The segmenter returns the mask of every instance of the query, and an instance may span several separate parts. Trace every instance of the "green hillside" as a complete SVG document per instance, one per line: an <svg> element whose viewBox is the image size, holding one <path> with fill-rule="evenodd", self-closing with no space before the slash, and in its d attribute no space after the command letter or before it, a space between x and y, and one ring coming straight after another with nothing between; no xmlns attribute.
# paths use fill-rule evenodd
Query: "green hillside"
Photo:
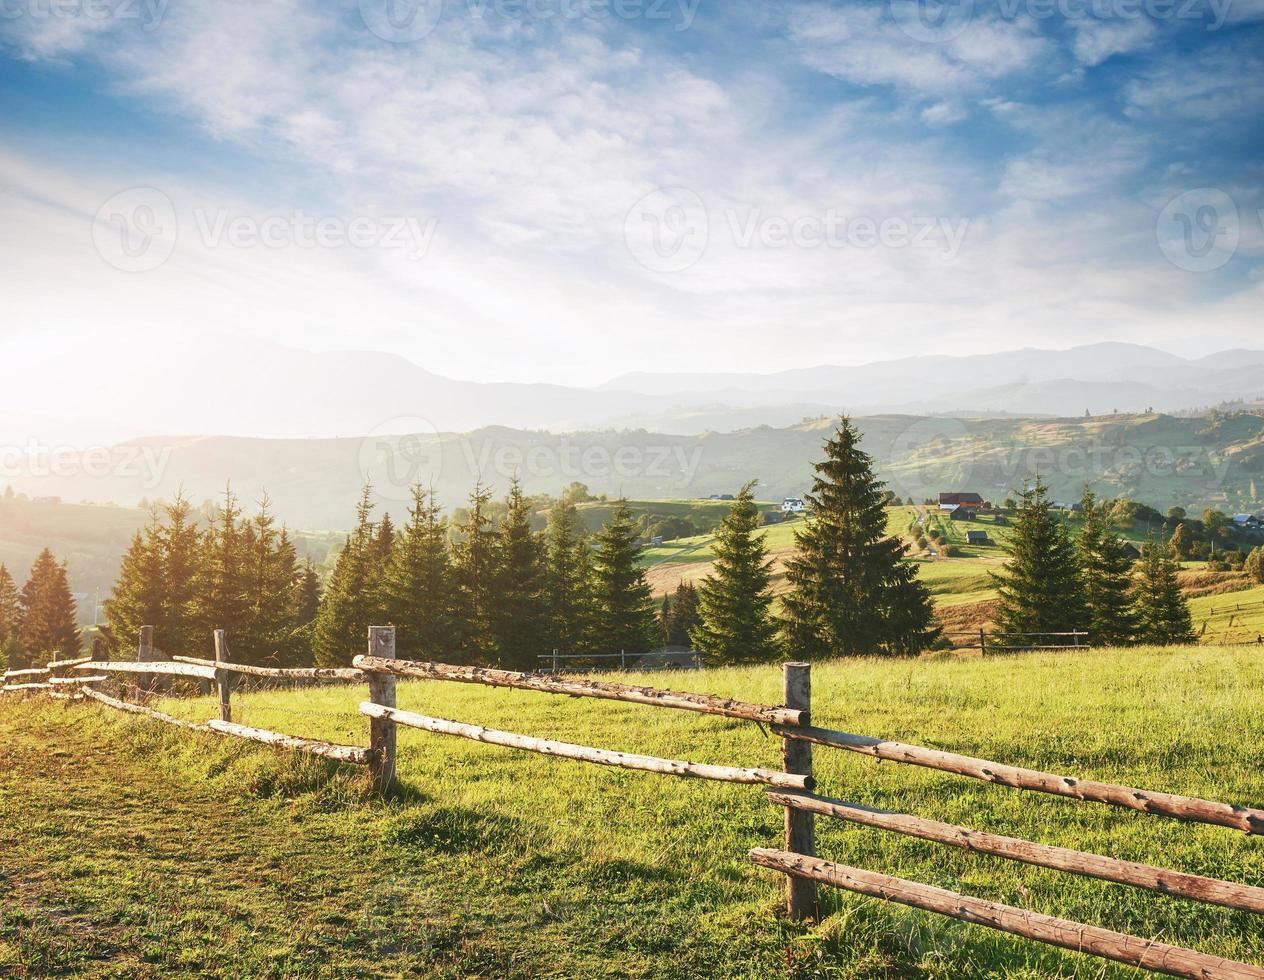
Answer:
<svg viewBox="0 0 1264 980"><path fill-rule="evenodd" d="M385 803L364 797L352 777L237 741L192 734L91 706L29 701L0 711L0 824L6 828L0 908L0 972L37 976L85 973L153 977L179 973L248 976L620 977L869 978L1132 978L1136 971L910 909L825 889L825 920L802 930L778 919L783 879L749 864L747 850L782 841L782 813L755 787L677 779L560 760L407 729L399 731L399 796ZM1197 648L912 661L846 660L813 666L815 723L1063 773L1243 804L1263 803L1264 661L1258 651ZM972 827L1258 885L1264 884L1264 850L1245 834L1009 788L819 748L814 753L821 794ZM819 854L831 860L1251 962L1264 963L1264 934L1256 917L953 849L818 817ZM398 685L401 708L540 736L706 762L779 767L781 742L749 723L641 706L420 681ZM356 712L364 687L234 694L235 716L244 724L364 745L367 721ZM631 679L763 701L781 700L781 670L773 665ZM204 720L218 710L210 698L161 704L184 718Z"/></svg>

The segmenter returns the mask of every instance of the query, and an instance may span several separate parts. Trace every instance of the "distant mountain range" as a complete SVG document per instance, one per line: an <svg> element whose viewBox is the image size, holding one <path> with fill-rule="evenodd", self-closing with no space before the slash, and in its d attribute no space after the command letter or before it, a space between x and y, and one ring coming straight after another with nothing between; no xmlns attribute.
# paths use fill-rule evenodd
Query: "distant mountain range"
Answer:
<svg viewBox="0 0 1264 980"><path fill-rule="evenodd" d="M1082 416L1086 412L1178 411L1264 397L1264 351L1233 350L1191 360L1141 345L1106 343L1063 350L1028 349L988 355L926 355L851 367L819 366L769 374L639 373L622 375L596 388L541 384L479 383L450 379L393 354L366 352L313 353L260 344L249 349L226 343L221 349L136 350L132 358L112 357L110 373L92 370L101 360L100 350L66 351L67 361L86 382L58 386L45 373L14 371L0 390L0 438L4 445L84 445L149 435L213 435L310 438L413 432L464 432L495 425L560 432L636 427L676 435L734 431L758 425L788 426L816 416L850 413Z"/></svg>
<svg viewBox="0 0 1264 980"><path fill-rule="evenodd" d="M728 433L680 435L617 429L566 433L493 426L462 433L423 432L323 439L263 439L226 436L150 437L124 443L97 459L63 462L60 471L5 480L30 496L129 504L187 493L195 503L219 497L228 480L247 507L267 494L274 512L294 528L316 530L348 527L361 485L372 483L380 506L402 517L412 484L434 487L444 508L461 506L479 479L500 496L515 475L529 492L559 493L571 481L583 482L595 493L661 500L734 493L746 480L756 479L762 500L798 496L810 487L812 467L833 424L827 419L783 427L759 426ZM1003 499L1039 472L1058 500L1074 501L1088 485L1107 497L1128 496L1164 509L1177 503L1197 512L1210 505L1231 512L1260 509L1264 484L1264 412L1185 418L1156 414L1125 414L1059 419L929 417L891 414L854 417L880 476L902 498L924 499L942 491L972 490L992 499Z"/></svg>

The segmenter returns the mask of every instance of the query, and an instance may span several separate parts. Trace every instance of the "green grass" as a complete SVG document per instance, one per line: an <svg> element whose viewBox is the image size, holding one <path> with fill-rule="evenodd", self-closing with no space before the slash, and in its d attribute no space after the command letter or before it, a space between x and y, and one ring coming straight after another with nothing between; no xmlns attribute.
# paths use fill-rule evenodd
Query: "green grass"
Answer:
<svg viewBox="0 0 1264 980"><path fill-rule="evenodd" d="M32 701L0 704L0 974L308 976L318 975L764 977L1125 977L1135 972L939 917L840 893L829 893L824 922L795 929L777 919L781 880L746 861L748 848L779 844L782 815L757 790L584 765L401 728L398 797L383 803L363 794L358 776L249 745L116 716L101 707ZM1240 803L1264 803L1264 662L1256 651L1195 648L1028 655L1021 658L841 661L814 667L816 723L1077 775ZM823 793L954 823L1264 885L1264 852L1259 838L1014 790L818 748L817 771ZM819 818L819 851L826 858L1263 964L1264 932L1253 917L936 846ZM751 724L645 707L450 684L406 683L399 686L400 707L526 733L698 761L776 766L781 742ZM237 720L296 734L364 744L367 722L355 712L363 687L236 694ZM779 701L780 671L772 666L653 677L651 682L768 701ZM206 719L214 705L203 699L164 704L184 717Z"/></svg>
<svg viewBox="0 0 1264 980"><path fill-rule="evenodd" d="M1189 601L1195 629L1203 633L1203 642L1211 643L1232 642L1254 642L1258 636L1264 635L1264 585L1237 592L1197 597Z"/></svg>

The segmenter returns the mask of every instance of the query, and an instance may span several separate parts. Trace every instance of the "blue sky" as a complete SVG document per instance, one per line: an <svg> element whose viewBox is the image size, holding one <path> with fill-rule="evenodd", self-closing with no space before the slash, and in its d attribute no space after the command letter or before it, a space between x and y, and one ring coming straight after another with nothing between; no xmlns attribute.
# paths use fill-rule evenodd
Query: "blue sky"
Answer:
<svg viewBox="0 0 1264 980"><path fill-rule="evenodd" d="M1184 353L1263 344L1264 4L1261 0L897 0L868 4L709 2L705 0L398 0L192 4L169 0L4 0L0 18L0 87L4 94L0 178L6 347L34 358L79 350L89 371L120 350L213 345L222 338L316 349L369 348L395 351L438 372L465 378L597 383L626 370L763 370L938 352L957 353L1114 340L1146 342Z"/></svg>

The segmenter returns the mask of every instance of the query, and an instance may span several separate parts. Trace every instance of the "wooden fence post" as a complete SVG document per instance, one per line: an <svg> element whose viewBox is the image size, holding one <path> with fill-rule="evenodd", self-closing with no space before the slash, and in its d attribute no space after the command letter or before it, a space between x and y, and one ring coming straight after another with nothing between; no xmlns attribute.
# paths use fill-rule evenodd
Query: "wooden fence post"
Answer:
<svg viewBox="0 0 1264 980"><path fill-rule="evenodd" d="M981 627L979 631L979 644L981 656L986 656L986 637L984 628Z"/></svg>
<svg viewBox="0 0 1264 980"><path fill-rule="evenodd" d="M370 772L379 791L384 792L389 789L395 778L396 752L396 723L388 718L370 718L370 746L376 753L370 764ZM369 701L391 708L396 708L396 679L394 675L379 673L368 673ZM368 633L368 655L388 659L396 659L394 626L370 626Z"/></svg>
<svg viewBox="0 0 1264 980"><path fill-rule="evenodd" d="M803 662L788 662L783 665L784 703L786 707L799 709L805 712L804 724L809 724L811 701L810 664ZM785 851L815 857L814 814L790 807L785 807ZM786 912L791 921L801 921L817 916L817 885L813 880L787 875L786 894ZM809 742L786 738L784 742L783 753L785 771L792 774L809 776L813 774L812 748Z"/></svg>
<svg viewBox="0 0 1264 980"><path fill-rule="evenodd" d="M140 627L137 655L137 662L153 662L156 658L154 647L154 627L150 625L144 625ZM140 674L137 678L137 685L139 689L150 695L155 694L156 682L155 674Z"/></svg>
<svg viewBox="0 0 1264 980"><path fill-rule="evenodd" d="M215 680L220 704L220 719L225 722L231 722L231 692L232 676L231 672L217 667ZM222 629L214 629L214 641L215 661L224 662L228 660L228 655L226 645L226 631Z"/></svg>

